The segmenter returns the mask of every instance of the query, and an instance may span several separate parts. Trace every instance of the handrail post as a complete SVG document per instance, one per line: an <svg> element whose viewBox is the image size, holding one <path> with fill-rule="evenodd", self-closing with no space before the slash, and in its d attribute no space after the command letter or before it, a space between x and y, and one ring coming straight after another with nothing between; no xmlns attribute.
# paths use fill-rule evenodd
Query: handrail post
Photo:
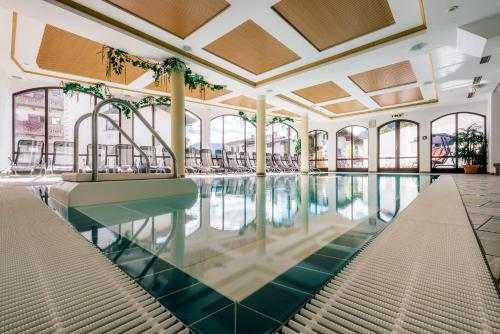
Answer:
<svg viewBox="0 0 500 334"><path fill-rule="evenodd" d="M97 181L98 176L97 161L97 155L98 133L97 129L98 121L98 116L101 108L107 104L120 105L124 106L130 110L132 114L137 116L146 127L160 143L167 150L171 156L173 163L173 177L177 179L177 160L174 154L170 148L166 143L138 111L130 102L117 98L112 98L99 102L95 107L92 113L92 181Z"/></svg>
<svg viewBox="0 0 500 334"><path fill-rule="evenodd" d="M119 131L121 135L134 146L145 159L146 163L146 172L149 173L150 169L150 163L149 158L147 155L133 140L112 118L105 114L99 114L99 116L107 120L113 127ZM73 172L78 173L78 167L79 145L79 128L82 121L92 116L92 113L88 113L83 115L75 121L74 134L74 143L73 154L74 152L73 161Z"/></svg>

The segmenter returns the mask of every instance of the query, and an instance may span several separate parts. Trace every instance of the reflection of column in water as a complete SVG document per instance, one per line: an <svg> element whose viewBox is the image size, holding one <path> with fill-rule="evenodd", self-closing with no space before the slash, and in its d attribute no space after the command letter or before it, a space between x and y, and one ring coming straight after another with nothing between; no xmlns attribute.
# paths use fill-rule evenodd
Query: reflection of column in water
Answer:
<svg viewBox="0 0 500 334"><path fill-rule="evenodd" d="M301 191L301 201L300 205L299 214L300 223L302 223L304 227L304 231L308 231L309 212L310 202L309 189L310 175L301 175L300 187Z"/></svg>
<svg viewBox="0 0 500 334"><path fill-rule="evenodd" d="M184 210L175 210L172 214L174 225L174 230L171 232L174 233L172 240L172 255L173 261L178 267L182 268L184 263L185 239L185 232L186 214Z"/></svg>
<svg viewBox="0 0 500 334"><path fill-rule="evenodd" d="M369 174L368 177L368 215L369 217L376 216L376 215L378 211L378 202L377 198L378 186L377 177L379 177L375 174Z"/></svg>
<svg viewBox="0 0 500 334"><path fill-rule="evenodd" d="M338 177L334 176L332 177L328 177L327 180L327 185L328 205L328 210L330 214L332 214L336 212L337 192L337 178Z"/></svg>
<svg viewBox="0 0 500 334"><path fill-rule="evenodd" d="M256 223L257 239L258 251L259 255L264 255L266 251L266 194L265 185L266 177L262 176L256 177Z"/></svg>

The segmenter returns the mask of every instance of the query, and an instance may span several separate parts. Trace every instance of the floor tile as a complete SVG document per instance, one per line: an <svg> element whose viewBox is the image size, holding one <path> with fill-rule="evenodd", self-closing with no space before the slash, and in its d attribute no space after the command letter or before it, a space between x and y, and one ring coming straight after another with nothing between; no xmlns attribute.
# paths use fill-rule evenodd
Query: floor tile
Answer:
<svg viewBox="0 0 500 334"><path fill-rule="evenodd" d="M500 234L496 233L489 232L483 231L477 230L479 231L476 231L482 245L486 254L489 255L500 256Z"/></svg>
<svg viewBox="0 0 500 334"><path fill-rule="evenodd" d="M485 231L489 232L500 233L500 220L492 219L491 219L483 225L480 228L481 231Z"/></svg>
<svg viewBox="0 0 500 334"><path fill-rule="evenodd" d="M332 241L331 244L344 246L356 249L358 249L365 245L369 238L355 234L352 234L348 232L339 237Z"/></svg>
<svg viewBox="0 0 500 334"><path fill-rule="evenodd" d="M158 301L170 311L178 318L187 325L189 325L216 312L229 305L233 302L228 299L221 294L201 283L198 283L185 289L159 299Z"/></svg>
<svg viewBox="0 0 500 334"><path fill-rule="evenodd" d="M325 256L313 254L301 262L297 264L297 266L330 274L332 275L336 273L341 270L347 261L347 260L336 259L336 258Z"/></svg>
<svg viewBox="0 0 500 334"><path fill-rule="evenodd" d="M120 265L120 268L128 274L135 279L148 275L154 274L170 269L175 268L171 264L157 257L149 257L134 261L130 261Z"/></svg>
<svg viewBox="0 0 500 334"><path fill-rule="evenodd" d="M486 255L486 258L491 271L493 276L495 280L497 285L500 286L500 257L488 255Z"/></svg>
<svg viewBox="0 0 500 334"><path fill-rule="evenodd" d="M198 283L196 279L186 274L177 268L173 268L166 271L163 271L156 274L143 277L137 280L138 283L155 298L160 298L162 297Z"/></svg>
<svg viewBox="0 0 500 334"><path fill-rule="evenodd" d="M262 334L272 333L282 324L238 304L233 304L198 322L193 325L192 329L198 333L207 334L217 333L218 334L253 334L257 333Z"/></svg>
<svg viewBox="0 0 500 334"><path fill-rule="evenodd" d="M269 283L254 293L243 300L241 304L266 315L278 321L283 322L296 312L298 308L306 302L311 296L303 292L272 283Z"/></svg>
<svg viewBox="0 0 500 334"><path fill-rule="evenodd" d="M312 294L318 291L325 283L331 279L331 275L298 267L293 267L273 280L275 283L299 290L307 293Z"/></svg>

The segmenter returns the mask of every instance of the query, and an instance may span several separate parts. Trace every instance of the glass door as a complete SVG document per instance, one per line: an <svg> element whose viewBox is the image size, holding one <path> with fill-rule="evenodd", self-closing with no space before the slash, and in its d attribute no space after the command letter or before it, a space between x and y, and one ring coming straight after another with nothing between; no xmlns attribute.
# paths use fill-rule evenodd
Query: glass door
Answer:
<svg viewBox="0 0 500 334"><path fill-rule="evenodd" d="M418 172L419 168L419 161L418 157L419 147L419 128L418 123L405 120L398 120L389 122L379 127L378 134L378 170L386 171Z"/></svg>

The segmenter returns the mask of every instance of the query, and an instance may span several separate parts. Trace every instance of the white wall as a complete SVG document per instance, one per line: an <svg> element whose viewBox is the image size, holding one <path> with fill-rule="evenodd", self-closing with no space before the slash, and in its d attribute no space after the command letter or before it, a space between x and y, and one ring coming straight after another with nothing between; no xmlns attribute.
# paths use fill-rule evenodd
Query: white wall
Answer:
<svg viewBox="0 0 500 334"><path fill-rule="evenodd" d="M488 101L481 101L464 105L423 108L409 112L403 112L401 119L411 120L419 123L420 167L420 172L430 172L431 168L430 149L430 125L431 121L439 117L450 113L459 112L471 112L486 115L488 114ZM379 114L375 114L362 115L358 117L352 117L347 120L341 120L329 122L310 121L310 130L319 129L329 132L329 147L332 149L328 151L330 171L335 170L336 140L336 132L345 127L351 125L357 125L369 127L369 120L375 120L375 127L369 129L369 171L374 173L377 169L377 128L381 125L392 120L391 114L400 112L395 110L393 113L387 112L382 112ZM500 162L500 138L496 138L497 142L496 144L490 140L489 152L495 152L498 162ZM499 116L497 122L500 126L500 94L495 101L496 111ZM426 140L422 140L424 136L428 136ZM490 122L487 117L487 127ZM492 160L490 154L490 161Z"/></svg>
<svg viewBox="0 0 500 334"><path fill-rule="evenodd" d="M496 92L491 94L488 101L487 115L487 124L489 161L489 166L488 171L491 173L495 173L494 163L500 163L500 92Z"/></svg>
<svg viewBox="0 0 500 334"><path fill-rule="evenodd" d="M12 146L12 106L11 108L12 100L9 78L4 71L0 69L0 132L1 136L0 141L0 170L8 166L9 162L8 157L12 156L11 155Z"/></svg>

